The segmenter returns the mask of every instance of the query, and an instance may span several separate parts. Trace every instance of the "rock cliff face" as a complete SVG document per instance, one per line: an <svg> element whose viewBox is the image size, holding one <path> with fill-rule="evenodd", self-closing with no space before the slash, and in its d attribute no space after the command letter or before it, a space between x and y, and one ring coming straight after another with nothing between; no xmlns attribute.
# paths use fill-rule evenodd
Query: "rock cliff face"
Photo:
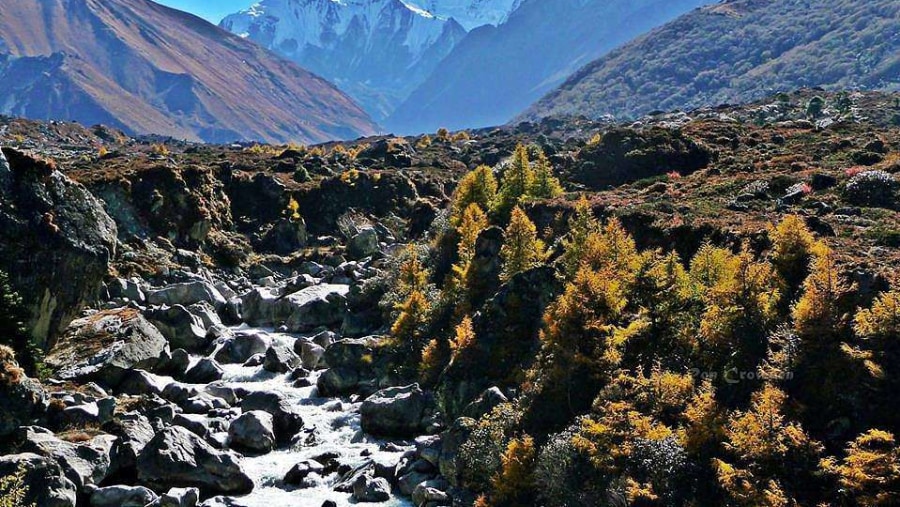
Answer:
<svg viewBox="0 0 900 507"><path fill-rule="evenodd" d="M36 159L16 150L3 149L0 156L0 226L5 240L0 243L0 268L8 273L12 284L23 298L32 318L27 327L38 345L49 346L88 302L94 300L116 250L116 224L105 212L100 201L82 186L63 175L52 163Z"/></svg>

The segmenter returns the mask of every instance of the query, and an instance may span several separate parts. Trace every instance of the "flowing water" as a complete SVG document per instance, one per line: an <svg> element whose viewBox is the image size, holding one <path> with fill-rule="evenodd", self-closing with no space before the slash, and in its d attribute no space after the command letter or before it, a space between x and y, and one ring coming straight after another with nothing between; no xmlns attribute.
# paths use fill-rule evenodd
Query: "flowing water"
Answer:
<svg viewBox="0 0 900 507"><path fill-rule="evenodd" d="M311 476L315 486L301 489L293 489L279 483L292 466L306 459L332 452L340 455L340 463L355 466L369 460L395 465L401 459L402 452L413 447L399 447L399 452L389 452L382 450L384 442L364 434L360 428L359 403L351 403L348 399L317 398L314 385L321 372L313 372L309 378L313 387L296 388L286 374L276 374L265 371L262 367L246 367L239 365L222 365L226 373L222 380L230 386L255 391L279 392L287 399L303 417L305 434L311 430L313 441L282 448L261 456L241 458L242 467L255 483L254 491L249 495L239 498L240 503L249 507L309 506L320 507L325 500L333 500L338 506L356 505L350 494L336 492L331 488L338 479L337 474L326 477ZM298 336L261 330L253 331L264 331L276 343L292 346ZM414 505L407 499L393 495L389 501L373 505L389 507L404 507ZM248 331L245 326L234 330Z"/></svg>

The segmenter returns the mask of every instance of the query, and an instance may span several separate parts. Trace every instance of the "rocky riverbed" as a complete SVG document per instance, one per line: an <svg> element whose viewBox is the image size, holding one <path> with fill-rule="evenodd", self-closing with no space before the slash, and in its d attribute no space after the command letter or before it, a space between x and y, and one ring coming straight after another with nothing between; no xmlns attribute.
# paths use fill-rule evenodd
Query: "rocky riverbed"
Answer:
<svg viewBox="0 0 900 507"><path fill-rule="evenodd" d="M169 274L168 279L179 281L155 286L141 279L119 279L106 287L106 302L73 321L45 360L54 372L43 385L23 377L3 387L7 408L1 427L9 451L0 460L0 473L23 471L29 500L40 506L239 506L256 507L281 505L338 506L364 502L392 506L452 505L450 483L440 475L441 469L453 470L454 450L441 445L442 420L431 394L380 369L380 337L343 338L339 332L357 319L348 309L348 297L377 272L371 259L331 267L307 262L302 273L283 276L272 272L253 280L243 277L227 280L202 270Z"/></svg>

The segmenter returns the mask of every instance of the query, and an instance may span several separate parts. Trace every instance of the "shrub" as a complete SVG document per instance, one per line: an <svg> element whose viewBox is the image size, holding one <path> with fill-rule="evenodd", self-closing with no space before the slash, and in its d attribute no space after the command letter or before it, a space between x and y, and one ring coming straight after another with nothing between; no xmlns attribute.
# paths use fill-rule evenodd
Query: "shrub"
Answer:
<svg viewBox="0 0 900 507"><path fill-rule="evenodd" d="M896 205L898 188L900 185L891 174L880 170L864 171L852 177L845 187L844 192L845 199L850 203L858 206L891 208Z"/></svg>
<svg viewBox="0 0 900 507"><path fill-rule="evenodd" d="M584 493L588 476L586 472L590 467L578 452L573 443L573 439L576 434L576 429L570 428L562 432L551 436L538 455L535 463L534 480L536 488L539 492L541 504L550 507L566 507L582 505L581 498Z"/></svg>
<svg viewBox="0 0 900 507"><path fill-rule="evenodd" d="M858 437L848 445L845 457L839 462L833 458L823 460L821 464L824 470L836 476L841 487L860 507L893 506L900 503L900 454L893 433L872 429Z"/></svg>
<svg viewBox="0 0 900 507"><path fill-rule="evenodd" d="M894 340L900 335L900 292L892 291L883 294L877 298L871 309L863 309L856 314L854 329L857 335L868 340L874 340L881 344Z"/></svg>
<svg viewBox="0 0 900 507"><path fill-rule="evenodd" d="M458 455L458 468L462 471L462 475L465 486L478 492L488 491L492 486L494 477L501 472L504 454L520 419L520 415L511 404L507 403L498 406L489 414L479 421L478 425L468 438L460 447Z"/></svg>
<svg viewBox="0 0 900 507"><path fill-rule="evenodd" d="M515 505L524 505L532 503L527 499L533 496L534 482L534 464L536 452L533 438L527 435L520 438L515 438L510 441L501 459L501 472L493 478L493 490L498 500L505 503Z"/></svg>
<svg viewBox="0 0 900 507"><path fill-rule="evenodd" d="M825 108L825 100L819 96L811 98L807 105L806 113L809 118L813 119L817 119L822 116Z"/></svg>
<svg viewBox="0 0 900 507"><path fill-rule="evenodd" d="M28 494L28 487L25 483L25 476L27 472L23 464L19 468L15 474L6 477L0 478L0 507L35 507L35 504L25 504L25 499Z"/></svg>

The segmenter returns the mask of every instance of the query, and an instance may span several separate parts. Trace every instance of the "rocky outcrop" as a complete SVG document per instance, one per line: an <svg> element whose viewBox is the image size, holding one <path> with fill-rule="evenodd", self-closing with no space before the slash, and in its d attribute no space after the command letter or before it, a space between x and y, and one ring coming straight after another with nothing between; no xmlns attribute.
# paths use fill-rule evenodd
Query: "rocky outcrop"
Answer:
<svg viewBox="0 0 900 507"><path fill-rule="evenodd" d="M251 492L254 486L252 481L243 471L234 456L216 450L197 436L186 429L179 427L168 427L157 433L140 454L137 461L138 479L141 483L153 489L162 491L174 487L197 487L204 495L227 494L245 494Z"/></svg>
<svg viewBox="0 0 900 507"><path fill-rule="evenodd" d="M271 451L275 445L275 436L273 426L273 416L267 412L259 411L250 411L243 414L232 422L228 430L228 439L230 447L237 450L253 453L265 453Z"/></svg>
<svg viewBox="0 0 900 507"><path fill-rule="evenodd" d="M467 406L487 389L494 386L507 387L502 383L511 378L513 372L527 369L533 360L540 345L538 337L546 307L561 290L555 271L549 267L542 267L517 274L499 289L497 293L485 303L474 319L475 331L478 337L477 346L463 352L444 373L438 389L443 408L453 417L460 415Z"/></svg>
<svg viewBox="0 0 900 507"><path fill-rule="evenodd" d="M109 386L116 386L130 369L152 369L168 347L168 343L159 331L134 309L124 308L113 310L101 311L73 322L45 360L62 380L97 381Z"/></svg>
<svg viewBox="0 0 900 507"><path fill-rule="evenodd" d="M677 130L655 128L642 131L627 129L617 129L604 133L599 143L587 146L582 150L580 158L582 162L572 172L569 179L595 190L655 176L660 176L674 171L684 175L692 173L707 166L714 160L715 154L709 147Z"/></svg>
<svg viewBox="0 0 900 507"><path fill-rule="evenodd" d="M147 318L163 335L169 342L172 348L182 348L188 351L198 352L208 344L207 335L204 324L200 317L193 314L180 304L169 307L151 310L145 313Z"/></svg>
<svg viewBox="0 0 900 507"><path fill-rule="evenodd" d="M20 504L44 507L75 507L77 491L75 486L65 475L62 468L54 459L30 453L0 456L0 477L7 477L15 474L20 470L24 470L22 485L28 490Z"/></svg>
<svg viewBox="0 0 900 507"><path fill-rule="evenodd" d="M288 443L303 427L304 423L302 417L294 409L288 400L278 393L258 391L246 394L241 401L241 408L244 412L257 411L262 411L272 415L273 419L273 427L276 439L280 443Z"/></svg>
<svg viewBox="0 0 900 507"><path fill-rule="evenodd" d="M366 432L378 436L397 437L404 438L417 436L428 430L428 417L433 416L434 400L420 388L417 383L409 386L384 389L373 394L363 402L360 409L362 429Z"/></svg>
<svg viewBox="0 0 900 507"><path fill-rule="evenodd" d="M66 477L80 490L89 485L99 485L108 475L110 470L112 453L115 437L107 435L101 435L85 443L77 444L64 441L58 438L49 430L38 427L26 427L21 430L22 445L19 450L51 458L61 466Z"/></svg>
<svg viewBox="0 0 900 507"><path fill-rule="evenodd" d="M171 285L161 289L148 292L146 296L148 304L155 305L180 305L189 306L198 303L204 302L212 304L215 308L220 309L226 304L226 299L222 295L211 283L198 280L184 283Z"/></svg>
<svg viewBox="0 0 900 507"><path fill-rule="evenodd" d="M87 304L95 300L116 250L117 226L104 210L102 204L81 185L72 181L56 169L53 163L36 159L17 150L3 149L0 155L0 228L3 232L0 242L0 269L8 273L13 286L21 295L30 314L28 326L35 343L46 348L52 347L58 337Z"/></svg>
<svg viewBox="0 0 900 507"><path fill-rule="evenodd" d="M133 487L125 486L111 486L94 490L90 496L90 503L91 507L143 507L153 504L157 501L158 497L154 492L144 487L137 486Z"/></svg>
<svg viewBox="0 0 900 507"><path fill-rule="evenodd" d="M349 291L349 286L336 284L324 284L305 288L294 293L282 296L279 289L257 288L242 297L243 318L252 325L265 326L286 324L290 332L308 331L323 326L335 326L342 322L346 313L346 297Z"/></svg>
<svg viewBox="0 0 900 507"><path fill-rule="evenodd" d="M0 353L5 357L0 357L0 438L11 435L21 426L32 424L45 415L48 403L48 398L40 383L25 376L12 356L11 350L5 347L0 347Z"/></svg>

